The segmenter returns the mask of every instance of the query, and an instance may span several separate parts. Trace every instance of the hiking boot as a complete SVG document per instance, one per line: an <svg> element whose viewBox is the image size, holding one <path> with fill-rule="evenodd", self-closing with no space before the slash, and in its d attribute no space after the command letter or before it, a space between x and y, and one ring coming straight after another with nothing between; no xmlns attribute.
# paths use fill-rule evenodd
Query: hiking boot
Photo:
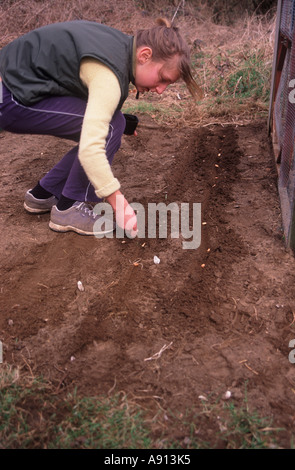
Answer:
<svg viewBox="0 0 295 470"><path fill-rule="evenodd" d="M93 207L89 204L82 202L75 202L73 206L68 209L63 211L59 211L56 206L53 206L51 210L51 218L48 226L53 230L59 232L64 232L73 231L79 234L101 236L114 231L115 225L113 220L107 219L103 216L99 214L95 214ZM103 221L99 220L104 217Z"/></svg>
<svg viewBox="0 0 295 470"><path fill-rule="evenodd" d="M25 195L24 204L24 206L25 210L31 213L38 214L47 213L45 212L50 212L52 207L56 204L57 204L58 200L55 196L52 196L46 199L39 199L34 197L32 193L28 190Z"/></svg>

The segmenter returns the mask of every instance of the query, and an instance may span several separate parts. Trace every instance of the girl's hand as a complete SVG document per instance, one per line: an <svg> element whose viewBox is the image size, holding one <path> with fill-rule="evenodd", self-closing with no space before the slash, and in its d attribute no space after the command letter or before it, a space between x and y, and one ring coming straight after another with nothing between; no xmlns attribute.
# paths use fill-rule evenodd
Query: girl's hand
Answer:
<svg viewBox="0 0 295 470"><path fill-rule="evenodd" d="M129 234L132 239L136 236L138 231L137 226L137 219L136 215L134 211L128 202L120 191L118 190L106 198L106 199L111 205L115 213L116 221L119 227L123 228Z"/></svg>

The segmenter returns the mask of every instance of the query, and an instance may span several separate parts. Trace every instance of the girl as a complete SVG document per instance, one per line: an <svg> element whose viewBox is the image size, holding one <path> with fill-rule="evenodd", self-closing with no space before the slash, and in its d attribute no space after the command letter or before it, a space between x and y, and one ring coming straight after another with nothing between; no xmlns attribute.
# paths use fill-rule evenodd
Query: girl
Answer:
<svg viewBox="0 0 295 470"><path fill-rule="evenodd" d="M133 37L105 25L83 20L48 25L32 31L10 43L0 51L0 76L2 80L2 101L0 105L0 128L16 133L45 134L73 140L78 144L65 155L60 162L41 179L34 188L26 191L24 208L31 213L37 214L51 211L49 227L56 231L65 232L70 230L87 235L100 235L108 232L105 226L98 234L93 227L100 216L95 214L92 206L86 202L99 202L104 198L113 207L117 224L122 228L131 230L131 236L136 235L137 225L135 213L121 192L119 182L111 170L112 159L120 146L126 123L120 110L128 95L129 83L133 83L139 93L151 91L160 94L171 84L182 78L193 96L201 92L192 76L188 46L182 38L177 28L171 26L161 18L153 28L138 31Z"/></svg>

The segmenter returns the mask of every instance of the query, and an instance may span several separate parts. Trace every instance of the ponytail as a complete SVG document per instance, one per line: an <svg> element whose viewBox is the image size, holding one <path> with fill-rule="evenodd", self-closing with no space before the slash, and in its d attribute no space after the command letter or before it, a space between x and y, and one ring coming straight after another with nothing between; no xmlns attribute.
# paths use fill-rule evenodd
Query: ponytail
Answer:
<svg viewBox="0 0 295 470"><path fill-rule="evenodd" d="M153 60L157 61L164 60L168 60L178 55L178 69L181 77L184 81L191 95L197 98L201 98L204 95L201 89L194 79L192 73L189 47L181 35L178 28L172 24L166 18L158 18L156 21L156 26L146 30L139 30L136 34L136 47L147 46L152 49L153 56Z"/></svg>
<svg viewBox="0 0 295 470"><path fill-rule="evenodd" d="M168 19L164 18L159 18L154 22L159 26L163 26L167 28L171 28L172 26L172 25Z"/></svg>

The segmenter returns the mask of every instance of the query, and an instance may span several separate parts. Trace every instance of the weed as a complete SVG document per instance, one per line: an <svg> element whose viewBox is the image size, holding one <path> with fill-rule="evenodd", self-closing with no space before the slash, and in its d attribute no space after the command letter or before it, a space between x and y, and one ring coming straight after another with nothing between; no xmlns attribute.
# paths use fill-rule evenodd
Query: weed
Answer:
<svg viewBox="0 0 295 470"><path fill-rule="evenodd" d="M128 401L126 397L119 394L110 397L100 398L84 398L80 399L72 396L68 397L69 403L76 402L65 419L56 426L54 432L55 438L50 444L50 448L97 448L104 449L127 448L131 449L138 448L148 448L150 444L149 434L144 425L144 419L142 410Z"/></svg>

